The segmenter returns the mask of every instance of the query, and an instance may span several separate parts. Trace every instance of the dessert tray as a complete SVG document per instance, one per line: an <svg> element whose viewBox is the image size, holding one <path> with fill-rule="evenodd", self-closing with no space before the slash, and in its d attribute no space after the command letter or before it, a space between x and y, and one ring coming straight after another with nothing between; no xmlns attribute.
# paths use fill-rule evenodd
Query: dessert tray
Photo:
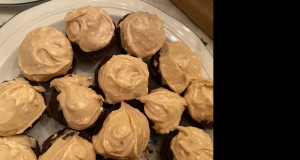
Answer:
<svg viewBox="0 0 300 160"><path fill-rule="evenodd" d="M166 39L169 42L178 40L184 43L199 55L202 60L203 69L202 73L204 77L208 77L213 79L213 58L198 36L180 22L170 16L162 11L145 2L136 0L113 0L89 0L85 1L63 0L52 0L24 11L17 15L5 24L0 30L0 82L12 79L22 75L18 66L18 52L21 42L30 31L41 26L51 26L65 33L65 26L63 19L68 11L88 5L97 6L103 8L110 16L116 24L125 14L137 11L144 11L153 14L157 14L159 18L163 20L165 29ZM59 124L48 115L44 113L40 121L32 128L24 133L38 139L40 145L51 135L64 127ZM165 136L156 134L151 136L147 147L139 159L146 159L151 160L160 159L159 156L160 146ZM92 63L76 58L77 64L74 72L79 75L85 75L93 77L94 70L99 62ZM210 135L210 136L213 143L213 129L204 131ZM110 53L114 54L118 53L118 49L113 49ZM189 125L186 121L182 120L181 125ZM16 0L0 0L0 4L3 1L18 1ZM50 86L43 86L48 90ZM47 98L49 98L49 93L47 93Z"/></svg>

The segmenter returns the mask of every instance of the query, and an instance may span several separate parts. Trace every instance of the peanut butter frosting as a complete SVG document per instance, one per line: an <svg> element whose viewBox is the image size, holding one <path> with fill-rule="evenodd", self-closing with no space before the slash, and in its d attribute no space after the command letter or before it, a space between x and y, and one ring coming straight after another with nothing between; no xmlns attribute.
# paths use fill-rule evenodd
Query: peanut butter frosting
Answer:
<svg viewBox="0 0 300 160"><path fill-rule="evenodd" d="M86 52L96 51L103 48L108 45L112 38L114 34L115 26L112 20L104 9L98 7L94 7L89 5L69 12L65 15L64 21L66 24L66 32L68 37L71 42L77 43L82 50Z"/></svg>
<svg viewBox="0 0 300 160"><path fill-rule="evenodd" d="M187 126L189 127L178 126L177 129L179 132L171 141L170 147L172 151L174 156L173 160L184 160L182 159L189 160L213 160L213 145L210 138L208 134L206 133L201 129L195 127Z"/></svg>
<svg viewBox="0 0 300 160"><path fill-rule="evenodd" d="M3 160L37 160L36 154L35 154L31 148L35 148L36 143L36 139L34 138L29 137L25 135L18 135L14 136L4 137L1 138L0 136L0 159Z"/></svg>
<svg viewBox="0 0 300 160"><path fill-rule="evenodd" d="M146 58L150 57L156 53L160 49L164 43L166 39L164 29L164 22L155 14L150 14L146 12L138 11L139 12L134 12L130 14L125 18L120 23L118 27L120 27L120 34L122 47L130 54L137 57L142 58Z"/></svg>
<svg viewBox="0 0 300 160"><path fill-rule="evenodd" d="M34 121L35 121L41 116L44 111L46 107L44 100L42 96L39 92L45 92L45 89L41 86L31 86L28 81L23 78L14 78L16 79L1 83L0 84L0 136L10 136L23 133L26 129L32 125Z"/></svg>
<svg viewBox="0 0 300 160"><path fill-rule="evenodd" d="M78 130L82 130L87 128L94 124L103 110L102 106L104 100L102 96L97 94L95 91L88 87L91 85L92 77L76 75L77 74L69 74L61 78L57 78L51 81L50 87L55 87L58 92L60 92L57 98L64 116L69 127Z"/></svg>
<svg viewBox="0 0 300 160"><path fill-rule="evenodd" d="M101 67L98 72L98 82L100 87L104 93L106 98L106 102L110 104L114 104L126 100L137 99L141 96L148 94L148 84L149 72L146 63L139 58L133 57L129 55L115 55Z"/></svg>
<svg viewBox="0 0 300 160"><path fill-rule="evenodd" d="M202 77L192 81L187 88L185 92L184 97L187 103L188 112L194 120L200 123L202 120L206 120L212 122L213 122L213 79L209 78Z"/></svg>
<svg viewBox="0 0 300 160"><path fill-rule="evenodd" d="M185 99L176 93L175 93L163 88L159 88L154 90L149 94L141 97L138 100L145 104L144 105L144 109L147 116L154 124L153 128L155 129L157 133L164 134L168 133L176 129L180 122L182 113L186 109L185 106L187 105Z"/></svg>
<svg viewBox="0 0 300 160"><path fill-rule="evenodd" d="M78 135L79 133L78 131L70 130L66 130L65 133L53 142L52 146L43 154L39 156L38 160L95 160L96 158L96 154L93 148L93 147L92 143L84 139Z"/></svg>
<svg viewBox="0 0 300 160"><path fill-rule="evenodd" d="M177 93L180 93L184 91L190 82L190 81L199 77L202 76L202 65L201 58L193 51L184 44L182 42L176 41L174 42L165 42L159 53L160 54L159 63L159 69L161 73L162 77L162 83L169 86L171 89Z"/></svg>
<svg viewBox="0 0 300 160"><path fill-rule="evenodd" d="M106 158L121 159L138 159L143 151L146 147L148 143L150 136L150 131L148 121L146 117L138 110L132 107L125 102L121 102L121 107L117 110L111 112L105 120L101 129L99 133L91 138L94 146L95 151L100 154Z"/></svg>
<svg viewBox="0 0 300 160"><path fill-rule="evenodd" d="M63 33L54 28L50 27L38 27L27 34L27 35L22 42L19 50L18 61L19 67L26 78L33 81L40 82L44 82L49 80L57 76L66 74L71 67L72 62L73 58L73 51L71 45L69 41Z"/></svg>

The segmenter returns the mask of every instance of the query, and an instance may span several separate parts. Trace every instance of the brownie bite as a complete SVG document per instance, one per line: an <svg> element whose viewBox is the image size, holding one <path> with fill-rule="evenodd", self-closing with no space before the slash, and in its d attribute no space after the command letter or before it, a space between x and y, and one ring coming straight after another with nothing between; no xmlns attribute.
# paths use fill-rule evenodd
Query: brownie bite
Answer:
<svg viewBox="0 0 300 160"><path fill-rule="evenodd" d="M169 133L165 138L162 144L160 152L160 156L161 160L186 159L198 159L213 160L213 144L210 138L210 136L201 129L195 127L189 126L178 126L176 130Z"/></svg>
<svg viewBox="0 0 300 160"><path fill-rule="evenodd" d="M162 46L166 39L164 29L164 22L155 14L151 14L146 12L138 11L137 12L133 12L126 15L123 18L119 20L116 31L118 44L128 53L133 56L141 58L148 58L155 54Z"/></svg>
<svg viewBox="0 0 300 160"><path fill-rule="evenodd" d="M11 136L21 134L26 130L30 128L36 124L40 119L43 113L46 108L45 97L43 97L45 90L42 86L37 85L33 86L26 80L24 78L18 77L18 78L0 83L0 104L1 102L0 109L0 136Z"/></svg>
<svg viewBox="0 0 300 160"><path fill-rule="evenodd" d="M149 72L154 76L157 81L163 85L167 85L170 89L179 94L181 94L186 88L190 82L192 80L196 79L202 75L202 64L200 56L198 55L183 43L178 41L173 42L165 42L161 49L155 55L151 57L149 67Z"/></svg>
<svg viewBox="0 0 300 160"><path fill-rule="evenodd" d="M149 72L147 66L147 64L140 59L129 55L115 55L109 56L104 58L99 64L96 68L94 74L94 78L96 86L100 88L103 93L105 98L105 102L111 104L115 104L123 101L132 100L136 100L141 96L148 94L148 86Z"/></svg>
<svg viewBox="0 0 300 160"><path fill-rule="evenodd" d="M24 159L37 160L41 153L39 145L37 139L27 135L14 135L16 136L0 137L0 153L1 157L0 158L6 158L7 160L14 159Z"/></svg>
<svg viewBox="0 0 300 160"><path fill-rule="evenodd" d="M73 52L71 44L64 34L60 31L52 27L39 27L29 32L23 40L19 49L18 60L18 64L21 71L24 77L32 81L39 82L45 82L50 80L57 76L64 75L70 70L72 65L73 59Z"/></svg>
<svg viewBox="0 0 300 160"><path fill-rule="evenodd" d="M102 105L104 100L102 96L96 93L97 92L90 88L92 82L92 77L76 75L77 74L69 74L61 78L57 78L51 81L50 87L55 87L51 94L51 97L48 105L48 109L49 113L56 121L62 125L69 127L76 130L83 130L92 127L97 120L103 109Z"/></svg>
<svg viewBox="0 0 300 160"><path fill-rule="evenodd" d="M198 127L202 129L212 129L213 127L213 119L214 115L213 108L214 110L213 103L213 81L211 78L199 77L198 79L191 81L186 90L184 93L184 97L187 103L187 108L188 110L184 114L186 118L192 126L194 126Z"/></svg>
<svg viewBox="0 0 300 160"><path fill-rule="evenodd" d="M64 21L66 24L66 33L67 37L71 42L74 53L87 60L93 61L101 59L104 56L116 45L115 30L116 27L110 16L109 17L108 13L102 8L89 5L88 6L82 7L71 11L66 14Z"/></svg>
<svg viewBox="0 0 300 160"><path fill-rule="evenodd" d="M63 129L58 131L52 135L47 138L43 143L42 146L41 155L38 160L44 160L49 159L49 157L53 158L54 159L60 159L65 158L72 159L76 157L72 157L75 155L83 160L98 159L100 159L100 157L96 157L96 153L94 151L93 146L91 142L91 138L90 134L84 131L78 131L66 128Z"/></svg>

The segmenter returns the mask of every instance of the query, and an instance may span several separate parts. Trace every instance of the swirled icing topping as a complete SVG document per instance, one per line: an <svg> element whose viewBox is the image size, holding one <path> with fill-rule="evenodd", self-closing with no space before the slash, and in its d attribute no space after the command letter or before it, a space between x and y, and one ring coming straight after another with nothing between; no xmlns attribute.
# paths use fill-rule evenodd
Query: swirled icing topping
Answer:
<svg viewBox="0 0 300 160"><path fill-rule="evenodd" d="M195 121L200 122L203 120L207 120L208 121L213 122L213 82L211 78L208 78L202 77L195 80L191 81L185 92L185 93L184 97L187 103L188 112Z"/></svg>
<svg viewBox="0 0 300 160"><path fill-rule="evenodd" d="M95 121L97 120L103 109L102 106L104 100L102 96L97 94L95 91L90 88L88 88L91 84L92 77L85 76L81 76L74 74L69 74L61 78L57 78L51 81L50 87L54 87L60 92L57 98L67 123L69 127L78 130L82 130L87 128L94 124Z"/></svg>
<svg viewBox="0 0 300 160"><path fill-rule="evenodd" d="M124 102L121 102L121 106L118 110L112 111L104 121L103 126L98 134L92 137L92 141L96 152L107 158L120 159L138 159L143 151L146 147L148 143L150 136L150 131L148 121L146 117L139 111Z"/></svg>
<svg viewBox="0 0 300 160"><path fill-rule="evenodd" d="M202 65L201 58L194 52L181 42L177 41L173 42L169 43L165 42L159 53L160 53L160 57L159 60L160 64L159 67L162 77L162 83L168 85L171 89L177 93L180 93L184 91L191 80L195 79L200 76L202 76Z"/></svg>
<svg viewBox="0 0 300 160"><path fill-rule="evenodd" d="M66 23L66 32L68 37L70 41L78 44L83 51L88 52L99 50L108 45L112 38L114 34L115 26L112 20L104 9L98 7L94 7L89 5L69 12L65 16L64 20Z"/></svg>
<svg viewBox="0 0 300 160"><path fill-rule="evenodd" d="M120 34L122 47L130 54L137 57L142 58L146 58L150 57L156 53L162 46L166 39L164 29L164 22L155 14L151 14L141 11L137 11L139 12L134 12L130 14L125 18L120 23L118 27L120 27Z"/></svg>
<svg viewBox="0 0 300 160"><path fill-rule="evenodd" d="M201 129L195 127L189 126L188 127L178 126L177 129L179 132L171 141L170 147L172 151L174 156L174 160L184 160L182 159L189 160L213 160L213 145L210 138L208 134L206 133Z"/></svg>
<svg viewBox="0 0 300 160"><path fill-rule="evenodd" d="M3 160L37 160L36 154L35 154L31 148L35 148L36 143L36 139L34 138L29 137L25 135L18 135L14 136L4 137L1 138L0 136L0 159Z"/></svg>
<svg viewBox="0 0 300 160"><path fill-rule="evenodd" d="M44 82L49 80L57 76L66 74L71 67L72 62L73 58L73 51L71 45L69 41L63 33L54 28L50 27L38 27L27 34L27 35L22 42L19 49L18 62L20 68L23 74L27 79L38 82Z"/></svg>
<svg viewBox="0 0 300 160"><path fill-rule="evenodd" d="M138 100L145 104L144 105L144 109L147 116L150 120L154 122L154 126L153 127L156 131L157 133L164 134L168 133L176 129L180 122L182 114L185 109L186 103L185 99L176 93L175 93L163 88L159 88L154 90L149 94L141 97Z"/></svg>
<svg viewBox="0 0 300 160"><path fill-rule="evenodd" d="M14 78L16 79L6 82L0 83L0 136L10 136L23 133L26 129L32 125L34 121L35 121L41 116L44 111L46 107L44 100L42 96L39 92L45 92L45 89L41 86L31 86L28 81L23 78Z"/></svg>
<svg viewBox="0 0 300 160"><path fill-rule="evenodd" d="M38 160L95 160L96 158L96 154L93 147L92 143L84 139L78 135L79 133L78 131L70 130L66 130L65 133L53 142L52 146L43 154L40 156Z"/></svg>
<svg viewBox="0 0 300 160"><path fill-rule="evenodd" d="M115 55L102 66L98 72L98 81L99 85L104 93L106 98L106 102L110 104L114 104L126 100L137 99L141 96L148 94L148 84L149 72L146 63L139 58L133 57L129 55Z"/></svg>

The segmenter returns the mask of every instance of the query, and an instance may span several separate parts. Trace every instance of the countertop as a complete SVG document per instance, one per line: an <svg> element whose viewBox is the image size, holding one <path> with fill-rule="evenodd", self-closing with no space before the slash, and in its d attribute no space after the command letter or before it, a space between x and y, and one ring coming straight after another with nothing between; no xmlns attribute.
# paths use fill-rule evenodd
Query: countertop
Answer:
<svg viewBox="0 0 300 160"><path fill-rule="evenodd" d="M213 39L211 38L200 28L192 21L175 5L169 0L141 0L148 3L152 5L170 15L185 25L192 31L200 38L205 42L207 42L206 47L208 50L212 55L213 57ZM7 6L0 6L0 27L5 24L8 20L17 14L25 10L40 4L43 3L47 2L49 0L45 0L45 1L28 4L19 5ZM0 4L1 2L1 0L0 0Z"/></svg>

